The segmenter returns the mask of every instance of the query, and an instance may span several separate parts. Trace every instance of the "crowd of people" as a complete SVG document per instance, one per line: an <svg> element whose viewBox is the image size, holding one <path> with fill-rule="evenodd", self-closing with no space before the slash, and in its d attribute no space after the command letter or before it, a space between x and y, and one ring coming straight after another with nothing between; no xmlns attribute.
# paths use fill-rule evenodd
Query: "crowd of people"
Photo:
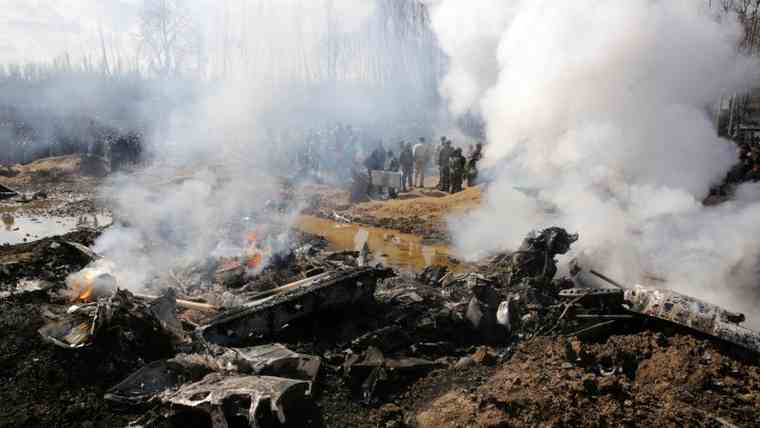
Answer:
<svg viewBox="0 0 760 428"><path fill-rule="evenodd" d="M98 157L111 161L111 169L117 170L140 161L143 149L143 137L139 131L119 129L83 115L72 115L64 116L42 109L26 111L8 107L0 107L0 151L3 155L0 159L0 164L27 163L45 157L78 154Z"/></svg>
<svg viewBox="0 0 760 428"><path fill-rule="evenodd" d="M431 161L435 159L439 174L438 190L449 193L456 193L462 191L465 186L473 186L477 184L478 176L478 163L481 159L483 146L480 142L474 145L469 145L466 157L460 147L454 147L452 140L443 135L439 145L428 144L424 137L420 137L415 145L403 140L399 142L398 156L390 149L386 150L381 143L366 157L364 164L370 177L373 171L400 172L400 189L389 188L389 196L394 197L398 191L407 192L417 187L425 188L425 173L429 169Z"/></svg>
<svg viewBox="0 0 760 428"><path fill-rule="evenodd" d="M434 143L424 137L413 139L402 139L395 144L385 142L388 133L382 135L370 130L342 124L299 131L290 129L268 131L267 140L271 142L272 164L295 172L295 177L340 185L356 179L358 171L371 182L372 171L396 173L400 176L398 187L388 188L389 194L395 195L399 192L407 192L415 188L424 188L430 171L438 170L438 190L455 193L467 186L474 186L478 179L478 163L482 157L483 144L479 142L468 146L466 152L460 147L455 147L453 141L447 137L441 137L440 143ZM399 128L398 134L411 134L416 131Z"/></svg>

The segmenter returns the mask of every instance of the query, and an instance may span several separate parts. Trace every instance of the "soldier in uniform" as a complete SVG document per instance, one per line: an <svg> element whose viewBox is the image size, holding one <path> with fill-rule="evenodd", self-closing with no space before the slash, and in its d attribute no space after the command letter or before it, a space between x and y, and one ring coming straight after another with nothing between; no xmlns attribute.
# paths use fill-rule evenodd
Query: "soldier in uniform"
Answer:
<svg viewBox="0 0 760 428"><path fill-rule="evenodd" d="M477 184L478 171L477 167L477 163L481 160L482 156L482 143L478 142L475 147L474 151L470 155L467 166L467 186L471 187Z"/></svg>
<svg viewBox="0 0 760 428"><path fill-rule="evenodd" d="M456 193L462 191L462 185L464 177L466 164L466 160L462 154L461 148L457 148L453 150L449 160L450 174L450 193Z"/></svg>
<svg viewBox="0 0 760 428"><path fill-rule="evenodd" d="M405 192L412 189L413 185L412 175L414 166L414 159L412 147L410 143L405 143L401 140L400 145L400 152L399 161L402 173L402 191Z"/></svg>
<svg viewBox="0 0 760 428"><path fill-rule="evenodd" d="M397 172L399 171L400 167L399 161L391 150L388 150L386 158L387 160L387 165L385 169L386 171ZM388 190L388 194L389 198L395 199L398 194L398 189L389 186Z"/></svg>
<svg viewBox="0 0 760 428"><path fill-rule="evenodd" d="M449 162L452 151L451 146L451 141L447 140L445 136L441 137L442 145L438 155L439 177L439 190L446 192L448 192L450 187L450 162Z"/></svg>

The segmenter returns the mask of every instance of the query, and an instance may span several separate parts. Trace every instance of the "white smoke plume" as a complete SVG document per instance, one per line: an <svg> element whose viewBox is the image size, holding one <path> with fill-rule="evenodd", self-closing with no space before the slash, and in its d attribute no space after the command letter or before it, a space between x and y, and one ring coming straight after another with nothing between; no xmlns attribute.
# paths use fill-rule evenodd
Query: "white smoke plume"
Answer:
<svg viewBox="0 0 760 428"><path fill-rule="evenodd" d="M418 85L412 90L399 79L385 79L405 70L382 68L401 56L398 46L414 51L403 39L397 42L378 38L387 22L390 2L333 0L305 2L295 0L259 1L255 6L244 1L224 0L219 6L195 5L189 16L198 18L208 46L209 66L214 79L178 83L195 85L185 104L157 113L155 133L149 136L152 166L135 175L117 178L104 192L105 199L113 200L117 223L99 238L95 250L116 262L117 276L124 285L137 290L173 267L200 265L210 257L240 255L245 249L245 236L251 231L277 223L284 230L294 222L299 206L291 205L286 213L275 209L282 201L280 178L293 176L303 149L303 131L341 122L362 126L384 125L416 113L401 111L426 101L425 88ZM424 71L428 66L414 59L410 62L399 61L396 65ZM174 100L171 87L159 95ZM402 82L399 86L384 82ZM282 243L261 243L278 246Z"/></svg>
<svg viewBox="0 0 760 428"><path fill-rule="evenodd" d="M460 252L473 257L485 252L516 248L529 230L555 224L581 234L577 249L599 269L624 282L667 286L750 314L756 326L760 323L759 294L751 289L757 282L760 247L755 238L760 230L760 198L756 186L744 185L734 201L715 207L704 207L700 202L738 159L733 144L717 137L709 110L722 95L745 90L755 81L758 63L736 51L743 32L734 15L716 17L704 3L691 0L659 1L646 0L504 1L487 0L473 1L442 0L433 4L432 23L444 51L450 56L451 70L441 87L453 111L479 110L487 123L488 144L485 161L494 175L481 210L451 224Z"/></svg>

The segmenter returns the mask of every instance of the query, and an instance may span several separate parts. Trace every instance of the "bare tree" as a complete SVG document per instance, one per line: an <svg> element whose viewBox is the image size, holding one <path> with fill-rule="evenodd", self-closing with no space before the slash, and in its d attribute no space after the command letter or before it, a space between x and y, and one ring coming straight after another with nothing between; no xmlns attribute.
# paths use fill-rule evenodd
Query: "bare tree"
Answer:
<svg viewBox="0 0 760 428"><path fill-rule="evenodd" d="M162 76L175 75L180 73L196 59L196 65L202 55L200 51L200 35L183 0L144 0L140 18L140 29L139 36L144 59L152 72Z"/></svg>

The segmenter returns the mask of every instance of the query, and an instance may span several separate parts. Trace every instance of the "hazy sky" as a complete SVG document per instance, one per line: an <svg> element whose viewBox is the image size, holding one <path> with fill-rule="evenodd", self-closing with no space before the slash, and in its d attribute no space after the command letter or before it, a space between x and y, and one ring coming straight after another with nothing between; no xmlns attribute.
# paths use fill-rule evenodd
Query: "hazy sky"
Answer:
<svg viewBox="0 0 760 428"><path fill-rule="evenodd" d="M129 32L134 31L141 0L0 0L0 62L7 63L48 60L67 52L76 58L84 52L93 52L99 45L98 28L103 27L104 36L111 45L125 44L129 38Z"/></svg>
<svg viewBox="0 0 760 428"><path fill-rule="evenodd" d="M0 0L0 64L48 61L67 53L76 64L86 54L99 61L101 50L101 29L109 57L133 58L138 45L138 17L144 0ZM291 33L293 24L300 25L299 32L306 34L314 29L310 19L316 19L320 26L324 21L323 11L328 0L188 0L184 3L198 27L203 32L207 49L213 50L219 47L222 34L243 32L255 40L262 40L274 34L279 38ZM351 30L362 24L373 8L374 0L331 0L332 6L342 30Z"/></svg>

